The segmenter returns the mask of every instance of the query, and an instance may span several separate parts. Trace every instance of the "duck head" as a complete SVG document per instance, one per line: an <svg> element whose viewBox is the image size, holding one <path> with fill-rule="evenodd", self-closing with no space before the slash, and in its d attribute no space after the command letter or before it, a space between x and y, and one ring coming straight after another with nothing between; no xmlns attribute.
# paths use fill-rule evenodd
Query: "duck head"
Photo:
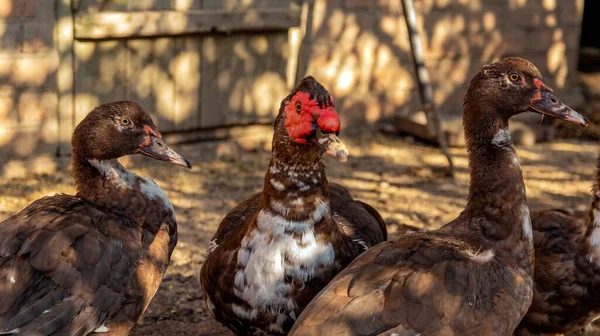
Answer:
<svg viewBox="0 0 600 336"><path fill-rule="evenodd" d="M164 142L149 114L138 103L127 101L105 103L92 110L80 123L75 129L72 139L72 150L75 157L85 160L112 160L126 155L141 154L187 168L191 168L191 163L173 150Z"/></svg>
<svg viewBox="0 0 600 336"><path fill-rule="evenodd" d="M487 113L493 110L500 114L499 117L505 120L522 112L531 111L554 117L585 126L589 125L587 119L563 103L549 86L545 84L539 70L530 62L520 57L510 57L503 60L484 66L475 76L470 83L465 99L465 105L473 104L476 100L480 105L479 110Z"/></svg>
<svg viewBox="0 0 600 336"><path fill-rule="evenodd" d="M333 98L327 90L311 75L302 80L298 86L282 101L279 113L274 124L275 130L273 141L273 150L284 150L284 146L289 150L298 149L307 151L318 152L320 156L324 153L335 158L341 162L347 161L348 151L338 137L341 125L339 117L336 111Z"/></svg>

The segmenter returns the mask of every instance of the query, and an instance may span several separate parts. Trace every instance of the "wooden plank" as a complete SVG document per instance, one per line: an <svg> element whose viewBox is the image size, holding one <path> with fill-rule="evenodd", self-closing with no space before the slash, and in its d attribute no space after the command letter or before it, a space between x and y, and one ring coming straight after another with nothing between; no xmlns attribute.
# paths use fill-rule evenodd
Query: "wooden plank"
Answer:
<svg viewBox="0 0 600 336"><path fill-rule="evenodd" d="M166 141L171 145L187 143L191 143L207 141L216 141L234 139L256 139L269 140L272 136L273 130L271 122L268 122L263 124L256 124L227 127L223 127L203 129L198 129L191 132L179 132L163 134Z"/></svg>
<svg viewBox="0 0 600 336"><path fill-rule="evenodd" d="M191 37L179 37L176 41L176 47L177 53L172 62L173 77L175 81L175 91L174 126L175 130L185 130L194 129L200 127L200 121L201 113L200 109L201 91L201 87L202 45L202 37L196 36Z"/></svg>
<svg viewBox="0 0 600 336"><path fill-rule="evenodd" d="M215 32L281 31L300 25L300 10L296 7L282 9L278 8L271 8L240 10L213 10L191 11L186 12L170 11L114 12L84 13L78 13L75 18L75 38L82 40L168 36Z"/></svg>
<svg viewBox="0 0 600 336"><path fill-rule="evenodd" d="M120 41L86 42L75 42L74 46L76 63L75 78L75 117L73 121L75 125L81 121L92 109L102 103L126 99L127 64L127 55L126 42L122 40Z"/></svg>
<svg viewBox="0 0 600 336"><path fill-rule="evenodd" d="M224 50L231 52L233 40L228 36L219 36L214 35L203 38L202 49L203 61L201 65L202 82L201 91L200 125L204 127L212 127L226 124L224 111L228 110L228 106L239 103L237 101L223 100L226 95L221 92L227 90L234 85L232 82L238 78L233 78L236 71L231 67L230 58Z"/></svg>
<svg viewBox="0 0 600 336"><path fill-rule="evenodd" d="M209 127L247 123L270 120L277 114L280 100L289 93L286 82L287 33L246 34L239 34L228 36L208 36L204 39L203 48L202 76L203 84L201 88L201 127Z"/></svg>
<svg viewBox="0 0 600 336"><path fill-rule="evenodd" d="M231 10L241 9L260 8L288 8L292 6L297 4L293 1L287 0L254 0L250 1L232 0L203 0L202 7L204 9L214 10L218 9Z"/></svg>
<svg viewBox="0 0 600 336"><path fill-rule="evenodd" d="M81 12L85 12L118 11L128 11L128 0L70 0L73 4L73 10Z"/></svg>
<svg viewBox="0 0 600 336"><path fill-rule="evenodd" d="M74 130L74 78L73 29L72 10L69 3L64 1L57 1L56 5L57 15L56 22L61 24L56 24L55 28L56 30L55 34L56 40L55 47L58 51L59 61L58 67L59 71L56 77L58 97L58 137L57 135L58 146L57 151L59 155L66 155L70 153L70 139Z"/></svg>
<svg viewBox="0 0 600 336"><path fill-rule="evenodd" d="M126 41L128 55L126 63L127 71L127 99L140 103L149 113L161 131L170 131L175 129L175 116L174 112L175 92L175 82L170 65L171 61L175 55L175 40L171 38L162 38L158 39L146 39L130 40Z"/></svg>

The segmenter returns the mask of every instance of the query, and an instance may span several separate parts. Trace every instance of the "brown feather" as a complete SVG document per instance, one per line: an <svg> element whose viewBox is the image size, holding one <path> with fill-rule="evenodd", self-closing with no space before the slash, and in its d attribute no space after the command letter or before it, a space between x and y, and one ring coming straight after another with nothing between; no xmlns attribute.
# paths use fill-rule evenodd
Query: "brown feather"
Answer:
<svg viewBox="0 0 600 336"><path fill-rule="evenodd" d="M521 335L536 334L582 334L585 328L596 318L600 316L600 262L592 240L598 233L597 224L600 218L595 217L600 206L600 156L597 161L596 176L592 190L592 201L589 210L585 213L570 210L556 209L540 211L532 214L534 234L535 260L535 286L533 302L529 310L519 326L517 334Z"/></svg>
<svg viewBox="0 0 600 336"><path fill-rule="evenodd" d="M434 231L405 234L394 241L388 241L366 251L335 277L304 310L289 335L322 335L343 334L368 335L511 335L530 305L533 294L533 242L522 174L508 131L508 118L528 110L528 103L537 90L533 81L540 75L532 64L522 59L511 58L486 66L474 77L465 96L463 124L467 146L471 179L467 207L455 220ZM505 81L508 73L519 73L524 79L522 88Z"/></svg>
<svg viewBox="0 0 600 336"><path fill-rule="evenodd" d="M200 273L203 296L210 311L217 320L238 334L285 334L308 303L335 275L366 249L384 241L386 236L385 223L376 210L362 202L356 201L342 185L328 183L322 161L323 149L309 142L302 144L292 141L286 129L286 106L297 92L305 92L315 99L315 106L327 106L331 110L332 100L328 92L312 77L303 80L298 87L282 102L279 114L274 124L273 155L266 174L263 190L235 207L223 219L211 242L209 253Z"/></svg>
<svg viewBox="0 0 600 336"><path fill-rule="evenodd" d="M177 229L172 206L162 199L143 192L142 187L151 182L129 172L116 161L119 156L137 153L138 144L144 142L144 127L156 129L149 116L139 105L129 102L119 102L102 105L91 112L78 126L73 136L73 174L78 192L77 196L59 195L39 199L15 215L0 223L0 333L18 331L25 334L58 335L86 335L103 325L109 329L111 335L126 335L141 316L158 288L177 240ZM120 132L115 123L127 117L139 128ZM93 162L108 164L98 168Z"/></svg>

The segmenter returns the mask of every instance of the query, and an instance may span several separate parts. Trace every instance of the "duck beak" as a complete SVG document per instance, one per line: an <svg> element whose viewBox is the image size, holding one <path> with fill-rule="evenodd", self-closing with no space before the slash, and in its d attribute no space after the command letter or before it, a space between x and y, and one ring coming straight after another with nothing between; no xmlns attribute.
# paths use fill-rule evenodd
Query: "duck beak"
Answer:
<svg viewBox="0 0 600 336"><path fill-rule="evenodd" d="M191 169L192 167L191 163L186 159L172 149L160 138L153 135L149 135L149 139L139 146L139 152L144 155L148 156L155 159L165 161L177 165Z"/></svg>
<svg viewBox="0 0 600 336"><path fill-rule="evenodd" d="M315 135L311 138L311 142L323 150L326 154L335 158L340 162L346 162L348 158L349 153L345 146L337 136L336 134L332 133L323 133L320 128L317 128Z"/></svg>
<svg viewBox="0 0 600 336"><path fill-rule="evenodd" d="M575 111L565 104L561 102L559 98L548 88L547 90L545 86L543 91L540 84L538 93L532 98L529 105L529 109L532 111L544 114L587 127L589 123L585 117Z"/></svg>

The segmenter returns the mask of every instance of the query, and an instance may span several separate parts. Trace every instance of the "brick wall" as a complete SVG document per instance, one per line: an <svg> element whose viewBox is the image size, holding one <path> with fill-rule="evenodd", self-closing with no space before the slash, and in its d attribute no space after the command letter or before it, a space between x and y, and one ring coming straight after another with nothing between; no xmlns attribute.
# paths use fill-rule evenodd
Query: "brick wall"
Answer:
<svg viewBox="0 0 600 336"><path fill-rule="evenodd" d="M55 9L56 1L52 0L1 0L0 5L0 174L5 167L1 166L10 159L30 159L34 156L51 158L56 151L57 125L57 103L56 76L58 64L58 54L54 46ZM30 167L20 167L26 170Z"/></svg>
<svg viewBox="0 0 600 336"><path fill-rule="evenodd" d="M576 81L576 72L583 0L414 0L419 27L424 44L426 63L431 75L435 91L435 99L445 120L459 119L461 115L462 99L469 81L482 65L509 56L522 56L532 61L542 72L547 83L553 87L567 104L577 106L582 100ZM311 50L306 72L312 74L332 90L341 113L346 120L374 122L383 118L400 115L423 120L422 114L414 113L420 109L406 26L400 0L316 0L312 14L312 26L305 41Z"/></svg>

